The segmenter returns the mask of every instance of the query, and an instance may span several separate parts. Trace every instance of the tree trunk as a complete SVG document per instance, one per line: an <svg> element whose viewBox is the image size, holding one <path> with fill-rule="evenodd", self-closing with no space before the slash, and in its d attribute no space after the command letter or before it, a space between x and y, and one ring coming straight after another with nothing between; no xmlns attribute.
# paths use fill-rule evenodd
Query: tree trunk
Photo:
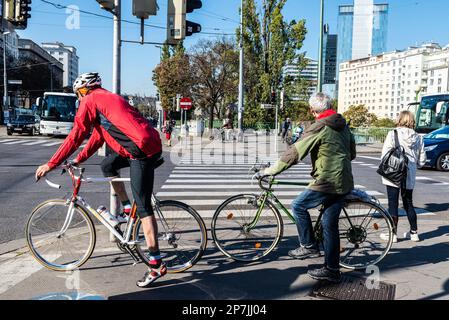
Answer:
<svg viewBox="0 0 449 320"><path fill-rule="evenodd" d="M214 106L213 103L210 107L210 111L209 126L209 130L212 130L213 129L214 117Z"/></svg>

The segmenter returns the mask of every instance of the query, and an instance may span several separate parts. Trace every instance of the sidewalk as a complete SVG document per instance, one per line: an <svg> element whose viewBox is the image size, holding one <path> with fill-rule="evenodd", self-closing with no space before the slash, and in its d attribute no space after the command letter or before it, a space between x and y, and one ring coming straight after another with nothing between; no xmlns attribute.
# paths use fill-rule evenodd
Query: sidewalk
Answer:
<svg viewBox="0 0 449 320"><path fill-rule="evenodd" d="M2 273L0 280L0 299L28 299L57 294L61 300L63 294L90 295L90 298L118 299L185 300L207 300L224 299L247 300L257 299L282 300L317 299L308 295L317 283L306 275L309 265L316 266L322 262L322 257L305 261L291 260L286 253L297 245L296 227L290 223L285 225L285 235L278 249L263 260L250 264L245 264L229 261L218 252L210 239L206 254L199 263L187 272L180 274L170 274L158 281L153 288L143 290L136 287L135 282L144 272L146 267L140 264L133 268L131 257L119 252L113 244L108 242L108 236L102 227L97 233L98 241L96 249L92 257L79 273L59 273L44 269L23 249L18 251L0 255L0 269ZM394 245L388 256L380 263L380 281L396 285L394 299L399 300L438 299L449 300L449 228L446 220L432 220L423 218L419 220L421 242L401 241ZM370 283L377 276L370 273L345 271L345 275L361 279L361 283ZM400 219L399 235L406 231L407 219ZM208 226L211 221L205 221ZM5 245L0 245L0 251Z"/></svg>

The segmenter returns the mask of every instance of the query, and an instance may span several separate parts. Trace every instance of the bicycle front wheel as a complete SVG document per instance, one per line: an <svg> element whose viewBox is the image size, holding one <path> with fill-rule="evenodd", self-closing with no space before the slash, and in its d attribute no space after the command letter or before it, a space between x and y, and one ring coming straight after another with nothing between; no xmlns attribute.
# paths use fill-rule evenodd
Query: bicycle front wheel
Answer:
<svg viewBox="0 0 449 320"><path fill-rule="evenodd" d="M56 271L70 271L80 267L88 260L94 250L96 237L94 226L90 218L84 209L75 204L70 214L69 209L71 204L65 200L58 199L44 202L34 209L29 218L26 227L26 234L27 244L31 253L37 261L47 268Z"/></svg>
<svg viewBox="0 0 449 320"><path fill-rule="evenodd" d="M185 271L194 266L201 258L207 246L207 231L204 222L198 213L192 208L186 204L175 201L162 201L154 208L158 226L158 241L160 251L169 273L177 273ZM137 241L136 250L142 260L145 264L149 265L149 259L147 247L141 221L139 220L136 224L133 232L133 236Z"/></svg>
<svg viewBox="0 0 449 320"><path fill-rule="evenodd" d="M345 268L350 269L365 269L369 266L379 263L388 253L392 245L393 235L393 227L391 218L388 214L382 207L372 203L360 201L350 201L345 204L342 210L339 221L340 237L340 265Z"/></svg>
<svg viewBox="0 0 449 320"><path fill-rule="evenodd" d="M213 217L211 229L213 238L216 246L222 253L228 257L238 261L249 262L258 260L270 253L278 244L283 232L283 224L282 219L278 211L268 200L261 209L261 203L258 196L254 195L237 195L227 200L218 208Z"/></svg>

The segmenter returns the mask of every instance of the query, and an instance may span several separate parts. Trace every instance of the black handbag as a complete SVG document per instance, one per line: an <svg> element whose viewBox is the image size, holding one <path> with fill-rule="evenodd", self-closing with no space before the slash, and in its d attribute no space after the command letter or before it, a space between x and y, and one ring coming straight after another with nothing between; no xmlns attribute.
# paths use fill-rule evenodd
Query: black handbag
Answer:
<svg viewBox="0 0 449 320"><path fill-rule="evenodd" d="M382 159L377 172L380 175L397 186L397 187L405 190L407 177L408 157L406 156L404 148L400 144L399 142L397 130L394 130L395 145Z"/></svg>

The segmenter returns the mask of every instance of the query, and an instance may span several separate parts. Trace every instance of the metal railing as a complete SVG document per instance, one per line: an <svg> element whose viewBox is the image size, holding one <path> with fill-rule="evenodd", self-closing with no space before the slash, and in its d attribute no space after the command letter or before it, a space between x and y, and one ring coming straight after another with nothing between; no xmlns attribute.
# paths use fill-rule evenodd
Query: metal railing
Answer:
<svg viewBox="0 0 449 320"><path fill-rule="evenodd" d="M354 134L355 138L357 144L366 143L384 143L385 139L387 135L393 128L370 127L358 127L360 128L355 128L351 129L352 133Z"/></svg>

